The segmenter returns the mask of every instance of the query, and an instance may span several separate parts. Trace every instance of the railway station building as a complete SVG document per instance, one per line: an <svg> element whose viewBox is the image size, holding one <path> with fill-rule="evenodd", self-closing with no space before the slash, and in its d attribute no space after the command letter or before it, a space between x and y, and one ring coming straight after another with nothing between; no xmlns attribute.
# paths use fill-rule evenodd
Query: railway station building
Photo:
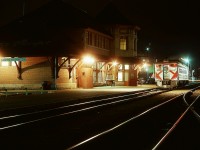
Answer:
<svg viewBox="0 0 200 150"><path fill-rule="evenodd" d="M12 22L0 28L0 89L37 89L41 88L46 89L84 88L93 88L94 86L111 85L118 85L133 86L137 85L137 80L138 70L141 63L137 56L137 43L138 39L137 34L140 28L132 23L122 15L111 1L97 16L92 17L85 12L61 0L55 0L28 14L19 18Z"/></svg>

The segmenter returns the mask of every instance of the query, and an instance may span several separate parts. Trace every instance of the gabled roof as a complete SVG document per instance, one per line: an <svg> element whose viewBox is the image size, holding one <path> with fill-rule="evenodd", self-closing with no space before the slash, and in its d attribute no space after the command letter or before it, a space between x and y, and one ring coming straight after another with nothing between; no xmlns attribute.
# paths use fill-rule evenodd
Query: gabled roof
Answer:
<svg viewBox="0 0 200 150"><path fill-rule="evenodd" d="M71 5L61 0L52 0L52 1L32 12L26 15L7 25L6 26L3 30L7 29L6 28L10 30L10 29L15 30L16 28L19 29L27 29L27 31L31 31L28 29L32 29L32 30L36 29L45 30L46 28L50 28L53 29L59 27L73 26L74 27L83 27L87 26L92 23L92 18L85 12L79 9L78 9ZM11 28L13 27L14 29Z"/></svg>
<svg viewBox="0 0 200 150"><path fill-rule="evenodd" d="M8 56L46 56L50 56L72 54L79 54L82 49L83 51L83 46L81 42L76 39L83 40L83 35L80 30L88 27L96 29L101 32L108 34L110 32L105 31L102 25L115 24L133 25L131 21L130 21L119 11L115 5L111 2L102 9L97 16L93 18L84 11L74 7L74 6L62 0L53 0L32 12L12 22L5 26L0 29L0 50L1 55ZM71 34L69 37L69 32L74 29L79 34L75 35Z"/></svg>
<svg viewBox="0 0 200 150"><path fill-rule="evenodd" d="M67 42L74 45L74 47L79 44L70 42L71 39L66 39L62 44L58 43L56 44L55 42L61 41L66 37L66 33L62 32L67 27L76 28L80 29L81 28L86 28L92 25L94 21L88 14L82 10L76 8L70 4L66 3L61 0L52 0L52 1L32 12L12 22L5 26L0 29L0 47L7 47L6 51L3 52L5 53L14 55L19 54L28 54L32 55L36 53L43 55L50 54L49 48L52 47L51 44L57 45L56 53L58 53L59 47L63 50L64 46L66 46ZM33 50L35 49L39 50L39 52ZM69 48L70 47L65 47L65 50ZM32 46L31 44L32 41Z"/></svg>
<svg viewBox="0 0 200 150"><path fill-rule="evenodd" d="M101 23L102 24L107 24L111 25L115 24L128 25L133 25L133 23L119 10L115 4L112 1L110 2L97 14L95 18L97 22Z"/></svg>

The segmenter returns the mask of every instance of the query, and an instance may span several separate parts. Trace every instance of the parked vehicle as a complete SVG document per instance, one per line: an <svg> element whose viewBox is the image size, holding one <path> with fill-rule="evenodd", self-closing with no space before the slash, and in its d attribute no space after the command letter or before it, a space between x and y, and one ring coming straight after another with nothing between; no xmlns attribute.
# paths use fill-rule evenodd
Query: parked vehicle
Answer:
<svg viewBox="0 0 200 150"><path fill-rule="evenodd" d="M165 62L155 63L154 66L155 81L158 87L167 88L172 88L185 85L189 83L189 70L188 66L177 61L172 61L174 62Z"/></svg>

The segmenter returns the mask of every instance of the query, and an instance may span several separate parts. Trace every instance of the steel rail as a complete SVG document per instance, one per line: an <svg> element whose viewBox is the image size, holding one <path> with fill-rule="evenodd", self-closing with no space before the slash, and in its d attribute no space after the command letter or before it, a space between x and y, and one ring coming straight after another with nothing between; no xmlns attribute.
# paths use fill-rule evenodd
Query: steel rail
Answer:
<svg viewBox="0 0 200 150"><path fill-rule="evenodd" d="M87 143L88 142L100 137L101 136L102 136L109 133L119 129L121 127L134 120L150 112L151 111L156 109L174 100L183 96L183 94L181 94L179 95L174 97L164 102L152 107L137 115L132 117L131 118L126 120L127 121L122 122L111 128L102 132L91 137L86 139L86 140L80 142L70 147L65 149L66 150L70 150L80 147L82 145Z"/></svg>
<svg viewBox="0 0 200 150"><path fill-rule="evenodd" d="M175 128L180 122L186 114L191 108L194 103L200 98L200 94L187 108L182 114L176 121L173 125L168 131L161 139L152 149L152 150L156 150L164 141L165 139L166 141L166 139Z"/></svg>
<svg viewBox="0 0 200 150"><path fill-rule="evenodd" d="M19 117L31 115L47 112L53 111L55 110L59 110L63 109L68 108L79 106L83 106L88 104L92 104L100 102L104 102L104 101L106 102L110 100L110 101L112 100L114 101L116 99L128 97L132 96L136 96L140 94L149 93L149 91L152 91L150 90L145 90L143 91L135 92L130 94L128 93L123 94L119 96L115 96L106 98L100 99L84 102L72 104L58 107L47 109L42 110L38 111L36 111L28 113L24 113L12 115L8 116L0 117L0 120L2 120L6 119ZM153 90L157 91L155 89L151 89Z"/></svg>
<svg viewBox="0 0 200 150"><path fill-rule="evenodd" d="M183 95L184 102L187 104L187 108L186 109L182 114L175 122L173 125L168 131L159 141L152 149L152 150L156 150L166 139L176 127L180 122L189 110L192 110L193 113L193 109L191 109L194 103L199 99L200 99L200 95L196 97L194 101L189 105L186 101L186 95L190 93L192 94L195 90L199 88L200 87L197 87L193 89ZM195 115L197 114L195 113L194 113Z"/></svg>
<svg viewBox="0 0 200 150"><path fill-rule="evenodd" d="M111 102L98 105L96 105L80 109L72 111L66 113L62 113L54 115L52 115L50 116L37 119L34 119L29 121L25 121L20 123L9 125L2 127L0 127L0 131L7 129L24 125L37 122L58 117L65 116L67 115L76 113L89 110L97 108L106 106L120 103L130 101L134 99L137 99L145 97L150 96L157 94L163 93L165 91L161 91L156 93L150 94L146 94L145 96L143 95L131 98L122 99L115 101L111 101ZM7 117L6 119L8 119Z"/></svg>
<svg viewBox="0 0 200 150"><path fill-rule="evenodd" d="M200 123L200 115L195 111L194 107L190 107L190 109L195 116L199 123ZM193 94L194 90L190 91L188 93L184 94L183 99L183 100L187 107L189 107L190 106L187 101L186 99L186 95L189 94ZM198 88L195 88L195 90L199 88L200 88L200 87L196 87Z"/></svg>

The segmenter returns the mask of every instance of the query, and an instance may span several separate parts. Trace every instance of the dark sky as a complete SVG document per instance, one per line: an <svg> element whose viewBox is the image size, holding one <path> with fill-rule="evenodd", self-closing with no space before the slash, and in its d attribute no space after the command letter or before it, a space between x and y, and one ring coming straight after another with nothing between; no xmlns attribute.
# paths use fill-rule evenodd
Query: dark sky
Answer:
<svg viewBox="0 0 200 150"><path fill-rule="evenodd" d="M159 56L168 57L190 57L192 65L200 65L199 53L200 45L199 43L200 39L200 24L198 18L200 15L200 5L198 5L197 1L191 0L122 0L112 0L124 15L125 15L130 19L137 25L141 27L141 30L138 34L139 41L138 50L144 50L145 46L151 43L151 55L155 57L161 57ZM15 18L23 15L23 0L0 0L0 26L6 23ZM89 14L94 15L100 11L103 7L103 6L107 4L109 0L66 0L80 8L87 10ZM39 7L50 0L25 0L25 14Z"/></svg>

